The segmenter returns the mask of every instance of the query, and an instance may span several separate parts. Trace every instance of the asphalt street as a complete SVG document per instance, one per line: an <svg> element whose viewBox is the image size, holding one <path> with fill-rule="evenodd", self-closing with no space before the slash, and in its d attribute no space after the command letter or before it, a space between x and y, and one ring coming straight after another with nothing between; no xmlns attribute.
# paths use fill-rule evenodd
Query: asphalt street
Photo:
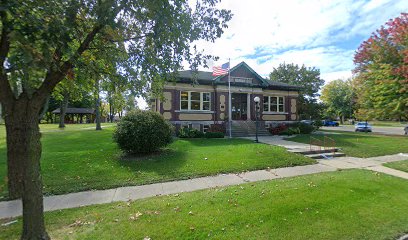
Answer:
<svg viewBox="0 0 408 240"><path fill-rule="evenodd" d="M386 127L376 126L372 126L373 133L385 134L390 135L404 135L404 126L398 127ZM341 125L343 126L333 127L321 127L322 130L333 130L340 131L353 132L355 131L355 127L351 125Z"/></svg>

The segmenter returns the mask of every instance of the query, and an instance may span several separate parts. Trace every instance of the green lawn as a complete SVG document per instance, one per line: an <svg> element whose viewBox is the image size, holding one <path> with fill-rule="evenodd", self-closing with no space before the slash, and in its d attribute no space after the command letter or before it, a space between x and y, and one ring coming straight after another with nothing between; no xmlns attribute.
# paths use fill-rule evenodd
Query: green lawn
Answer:
<svg viewBox="0 0 408 240"><path fill-rule="evenodd" d="M118 203L51 212L46 214L47 229L53 239L142 239L147 236L153 239L345 239L394 239L408 231L408 181L387 175L379 174L364 170L343 171L247 184L225 188L220 188L147 199L126 203ZM6 227L0 225L0 239L18 239L22 221L17 223Z"/></svg>
<svg viewBox="0 0 408 240"><path fill-rule="evenodd" d="M263 169L268 167L272 168L310 164L315 162L305 157L287 152L284 148L260 144L256 144L249 140L239 139L203 139L179 140L175 142L162 152L148 156L128 158L123 158L115 143L112 142L112 133L115 127L109 127L100 132L90 129L79 129L78 125L69 125L66 130L55 130L56 125L50 126L42 125L43 135L42 141L43 145L42 166L44 185L44 193L48 195L87 190L92 189L103 189L131 185L138 185L156 182L166 181L231 172L239 172L247 170ZM5 178L6 174L6 149L4 133L4 127L0 133L0 187L3 198L7 195Z"/></svg>
<svg viewBox="0 0 408 240"><path fill-rule="evenodd" d="M387 155L400 153L403 152L408 153L408 138L403 136L392 136L376 135L368 133L357 133L335 132L335 134L326 134L327 137L333 138L336 142L336 147L341 148L343 152L349 156L358 157L363 157L365 158L370 157ZM310 136L312 136L318 139L323 140L323 134L311 134L313 135L299 135L287 140L309 144L310 142Z"/></svg>
<svg viewBox="0 0 408 240"><path fill-rule="evenodd" d="M384 166L398 170L406 172L408 172L408 160L402 160L404 161L392 162L384 164Z"/></svg>

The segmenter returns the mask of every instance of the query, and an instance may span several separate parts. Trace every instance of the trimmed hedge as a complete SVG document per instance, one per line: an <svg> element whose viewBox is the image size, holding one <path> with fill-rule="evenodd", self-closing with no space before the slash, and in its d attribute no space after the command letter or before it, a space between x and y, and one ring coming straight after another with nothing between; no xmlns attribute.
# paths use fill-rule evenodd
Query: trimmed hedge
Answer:
<svg viewBox="0 0 408 240"><path fill-rule="evenodd" d="M172 142L173 138L173 126L159 114L151 111L144 111L138 110L127 113L118 124L113 136L114 140L122 151L133 154L138 153L150 153L158 150L161 148L166 146Z"/></svg>
<svg viewBox="0 0 408 240"><path fill-rule="evenodd" d="M200 138L204 137L204 133L198 130L197 129L184 127L185 128L181 128L178 133L178 137L183 138Z"/></svg>
<svg viewBox="0 0 408 240"><path fill-rule="evenodd" d="M204 135L205 138L224 138L224 133L222 132L206 132Z"/></svg>
<svg viewBox="0 0 408 240"><path fill-rule="evenodd" d="M184 127L179 130L178 135L179 138L224 138L224 132L208 132L204 133L198 130L197 129Z"/></svg>
<svg viewBox="0 0 408 240"><path fill-rule="evenodd" d="M299 122L294 122L296 123L283 124L279 125L276 127L270 128L269 130L272 135L284 135L303 134L309 134L313 132L319 128L305 123Z"/></svg>

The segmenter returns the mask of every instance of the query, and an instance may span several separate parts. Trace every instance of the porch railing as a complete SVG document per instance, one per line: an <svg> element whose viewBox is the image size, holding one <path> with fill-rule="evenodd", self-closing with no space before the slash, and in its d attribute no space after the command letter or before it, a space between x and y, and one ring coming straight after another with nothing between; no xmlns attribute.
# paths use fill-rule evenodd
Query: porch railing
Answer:
<svg viewBox="0 0 408 240"><path fill-rule="evenodd" d="M336 151L336 143L334 139L326 136L324 136L322 141L319 139L314 137L310 137L310 142L309 147L310 145L310 151L319 151L324 150L325 152L328 151L334 156L334 155Z"/></svg>
<svg viewBox="0 0 408 240"><path fill-rule="evenodd" d="M323 140L324 144L324 149L326 150L330 150L330 151L334 156L336 149L336 143L334 139L326 136L325 135Z"/></svg>
<svg viewBox="0 0 408 240"><path fill-rule="evenodd" d="M320 140L316 138L312 137L310 137L310 151L321 151L321 148L323 144L323 141Z"/></svg>

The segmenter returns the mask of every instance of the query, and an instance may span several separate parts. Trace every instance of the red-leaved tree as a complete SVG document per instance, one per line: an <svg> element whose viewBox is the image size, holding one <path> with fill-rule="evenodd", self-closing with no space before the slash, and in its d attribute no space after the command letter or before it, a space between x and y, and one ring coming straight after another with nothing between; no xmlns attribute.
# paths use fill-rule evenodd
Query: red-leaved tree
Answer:
<svg viewBox="0 0 408 240"><path fill-rule="evenodd" d="M363 42L358 49L354 57L355 68L354 72L356 75L354 83L358 95L357 104L357 116L362 119L369 119L373 118L382 119L408 119L408 13L403 13L398 17L387 22L387 23L371 35L369 39Z"/></svg>

